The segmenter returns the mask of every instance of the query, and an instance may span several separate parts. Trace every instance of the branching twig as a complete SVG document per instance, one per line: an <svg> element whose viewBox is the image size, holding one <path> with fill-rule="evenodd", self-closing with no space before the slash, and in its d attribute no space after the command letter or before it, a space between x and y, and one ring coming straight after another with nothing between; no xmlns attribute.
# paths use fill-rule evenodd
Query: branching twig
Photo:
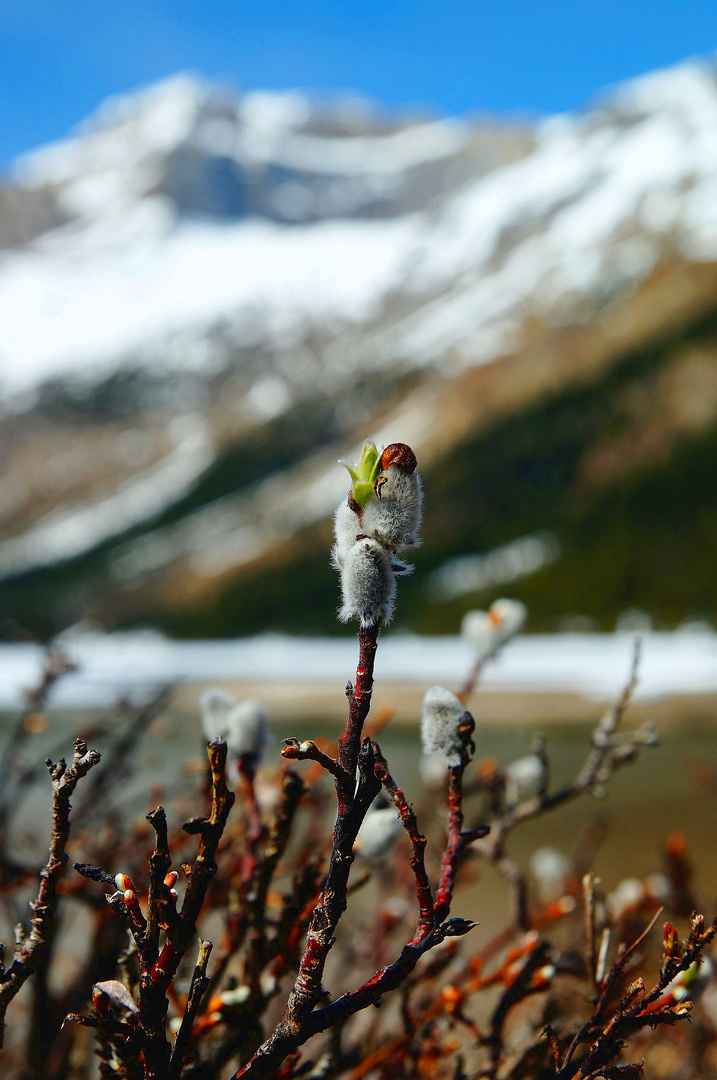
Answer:
<svg viewBox="0 0 717 1080"><path fill-rule="evenodd" d="M35 969L44 951L54 921L57 899L57 884L67 861L66 846L70 831L69 817L71 808L70 799L79 780L100 762L100 754L95 750L88 750L85 742L77 738L72 762L69 768L63 758L55 764L49 758L46 763L52 783L53 795L53 821L49 857L40 875L41 880L36 899L32 906L34 912L29 934L18 943L9 969L0 971L0 1047L3 1037L5 1016L8 1004Z"/></svg>
<svg viewBox="0 0 717 1080"><path fill-rule="evenodd" d="M140 968L138 1016L140 1042L147 1076L159 1080L167 1076L170 1065L170 1048L166 1033L167 993L179 966L196 931L196 924L210 882L216 870L215 855L235 797L226 784L225 774L227 745L218 739L208 745L212 787L211 811L208 817L193 819L184 826L187 833L199 835L199 848L193 863L184 865L188 880L181 911L176 911L174 896L166 880L169 863L169 853L164 809L160 807L147 816L156 834L156 845L149 864L148 916L145 921L133 881L125 875L118 875L121 890L109 899L115 911L124 908L135 940ZM84 876L106 881L107 877L103 871L81 864L77 867ZM159 930L164 931L164 945L159 949Z"/></svg>

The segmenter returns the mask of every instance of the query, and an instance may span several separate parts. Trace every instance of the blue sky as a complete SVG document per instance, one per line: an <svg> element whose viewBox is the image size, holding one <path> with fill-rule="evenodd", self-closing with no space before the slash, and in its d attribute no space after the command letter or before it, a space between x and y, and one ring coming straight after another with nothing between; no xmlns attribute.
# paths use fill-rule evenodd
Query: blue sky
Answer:
<svg viewBox="0 0 717 1080"><path fill-rule="evenodd" d="M545 113L571 109L587 102L605 86L642 72L717 49L717 3L713 0L602 0L598 3L581 0L367 0L172 0L101 0L33 0L32 4L0 0L0 163L27 148L62 135L107 96L185 69L229 79L244 88L303 88L320 92L358 91L393 106L424 104L446 113L491 112Z"/></svg>

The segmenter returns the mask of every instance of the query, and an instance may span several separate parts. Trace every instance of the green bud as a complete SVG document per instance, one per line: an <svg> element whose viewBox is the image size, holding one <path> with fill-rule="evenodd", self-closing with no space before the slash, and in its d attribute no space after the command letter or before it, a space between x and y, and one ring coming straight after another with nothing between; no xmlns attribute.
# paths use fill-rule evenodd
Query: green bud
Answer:
<svg viewBox="0 0 717 1080"><path fill-rule="evenodd" d="M379 453L374 443L370 441L365 441L358 463L350 463L342 459L340 461L347 469L351 477L352 483L351 495L362 511L374 493L374 483L381 469Z"/></svg>

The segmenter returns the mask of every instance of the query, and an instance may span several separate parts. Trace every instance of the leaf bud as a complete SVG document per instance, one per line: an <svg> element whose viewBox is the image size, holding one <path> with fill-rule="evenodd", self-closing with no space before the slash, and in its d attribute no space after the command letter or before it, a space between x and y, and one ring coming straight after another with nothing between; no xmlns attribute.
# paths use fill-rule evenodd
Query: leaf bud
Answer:
<svg viewBox="0 0 717 1080"><path fill-rule="evenodd" d="M368 439L363 446L358 463L350 463L342 459L338 462L348 470L352 480L351 497L361 512L374 493L374 484L381 467L377 447Z"/></svg>
<svg viewBox="0 0 717 1080"><path fill-rule="evenodd" d="M412 473L416 470L417 464L417 458L411 447L404 443L393 443L386 447L382 452L380 458L380 467L382 471L386 471L390 466L395 465L402 471L408 474Z"/></svg>
<svg viewBox="0 0 717 1080"><path fill-rule="evenodd" d="M682 946L676 929L672 923L666 922L663 929L663 951L666 958L680 958L682 951Z"/></svg>

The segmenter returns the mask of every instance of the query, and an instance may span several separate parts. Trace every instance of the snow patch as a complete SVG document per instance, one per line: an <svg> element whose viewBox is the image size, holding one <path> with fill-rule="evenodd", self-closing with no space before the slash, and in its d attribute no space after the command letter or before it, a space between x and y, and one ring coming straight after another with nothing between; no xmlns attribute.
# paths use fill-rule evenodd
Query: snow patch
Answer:
<svg viewBox="0 0 717 1080"><path fill-rule="evenodd" d="M70 658L80 664L80 671L62 679L52 694L53 707L108 706L119 694L144 693L171 682L218 682L238 679L341 684L356 666L356 639L314 639L272 635L234 640L202 641L172 641L153 631L107 635L68 633L60 642ZM626 634L528 635L516 640L485 668L480 687L490 693L570 693L603 702L615 699L623 687L631 667L634 636ZM669 696L717 693L717 634L679 632L644 634L636 700L651 701ZM382 639L376 662L377 683L392 681L428 686L434 684L459 686L472 662L472 651L463 639L454 637L421 637L395 634ZM37 646L25 644L0 645L0 708L20 708L23 691L39 682L44 652Z"/></svg>

